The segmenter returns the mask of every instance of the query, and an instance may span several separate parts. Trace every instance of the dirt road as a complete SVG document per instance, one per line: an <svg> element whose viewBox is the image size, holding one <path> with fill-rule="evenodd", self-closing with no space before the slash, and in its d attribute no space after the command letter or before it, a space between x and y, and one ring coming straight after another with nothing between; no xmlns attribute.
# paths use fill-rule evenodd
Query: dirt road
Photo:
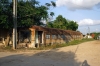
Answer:
<svg viewBox="0 0 100 66"><path fill-rule="evenodd" d="M100 66L100 41L89 41L91 42L87 42L77 45L71 46L59 48L51 50L34 51L28 52L21 52L17 53L19 52L16 53L12 52L14 53L10 52L0 52L0 66Z"/></svg>

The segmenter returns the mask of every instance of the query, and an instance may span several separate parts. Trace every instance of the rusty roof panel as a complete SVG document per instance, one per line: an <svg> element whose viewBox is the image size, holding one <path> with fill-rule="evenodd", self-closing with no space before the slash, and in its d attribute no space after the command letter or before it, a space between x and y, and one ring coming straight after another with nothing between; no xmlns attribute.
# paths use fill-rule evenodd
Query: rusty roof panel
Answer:
<svg viewBox="0 0 100 66"><path fill-rule="evenodd" d="M33 26L31 27L37 31L43 31L47 33L48 34L67 34L76 35L80 35L82 33L75 31L69 30L65 30L53 28L50 28L38 26Z"/></svg>

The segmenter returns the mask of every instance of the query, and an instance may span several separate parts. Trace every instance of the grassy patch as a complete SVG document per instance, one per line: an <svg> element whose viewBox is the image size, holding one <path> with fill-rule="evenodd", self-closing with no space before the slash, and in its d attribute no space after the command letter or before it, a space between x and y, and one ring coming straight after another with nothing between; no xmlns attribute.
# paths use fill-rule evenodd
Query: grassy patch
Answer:
<svg viewBox="0 0 100 66"><path fill-rule="evenodd" d="M53 49L63 47L73 45L77 45L81 43L89 41L93 41L95 39L83 39L81 40L75 40L68 43L62 44L56 44L49 46L43 47L45 46L38 48L36 49L38 50L42 50L49 49Z"/></svg>
<svg viewBox="0 0 100 66"><path fill-rule="evenodd" d="M3 46L1 47L0 48L0 52L11 51L11 52L14 51L16 50L13 50L11 46L5 46L7 47Z"/></svg>
<svg viewBox="0 0 100 66"><path fill-rule="evenodd" d="M81 40L75 40L68 43L68 45L75 45L85 42L89 41L93 41L95 39L83 39Z"/></svg>

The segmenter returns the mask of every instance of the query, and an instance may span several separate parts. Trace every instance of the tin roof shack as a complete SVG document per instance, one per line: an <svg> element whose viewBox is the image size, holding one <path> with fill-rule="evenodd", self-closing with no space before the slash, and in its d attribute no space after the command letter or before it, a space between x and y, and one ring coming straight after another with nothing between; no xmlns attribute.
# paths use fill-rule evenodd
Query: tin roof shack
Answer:
<svg viewBox="0 0 100 66"><path fill-rule="evenodd" d="M31 46L38 47L42 45L46 45L57 44L61 43L59 44L64 43L65 43L70 41L78 39L82 39L82 34L79 32L68 30L64 30L52 28L48 28L39 26L33 26L29 29L31 30L31 44L30 48Z"/></svg>
<svg viewBox="0 0 100 66"><path fill-rule="evenodd" d="M79 32L68 30L64 30L52 28L48 28L39 26L33 26L30 28L18 28L17 31L17 48L22 47L30 47L34 48L38 47L42 45L43 45L47 46L45 45L60 44L69 42L73 40L77 40L82 39L82 34ZM6 46L8 44L12 44L12 40L13 42L12 37L12 31L11 31L4 29L0 29L0 45L5 45Z"/></svg>

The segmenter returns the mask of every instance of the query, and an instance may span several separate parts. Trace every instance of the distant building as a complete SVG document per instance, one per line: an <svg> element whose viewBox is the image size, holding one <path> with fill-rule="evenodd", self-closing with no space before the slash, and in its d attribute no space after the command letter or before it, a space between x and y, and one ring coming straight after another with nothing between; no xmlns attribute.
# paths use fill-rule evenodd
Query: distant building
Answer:
<svg viewBox="0 0 100 66"><path fill-rule="evenodd" d="M91 35L87 34L88 35L83 35L83 38L93 38Z"/></svg>

